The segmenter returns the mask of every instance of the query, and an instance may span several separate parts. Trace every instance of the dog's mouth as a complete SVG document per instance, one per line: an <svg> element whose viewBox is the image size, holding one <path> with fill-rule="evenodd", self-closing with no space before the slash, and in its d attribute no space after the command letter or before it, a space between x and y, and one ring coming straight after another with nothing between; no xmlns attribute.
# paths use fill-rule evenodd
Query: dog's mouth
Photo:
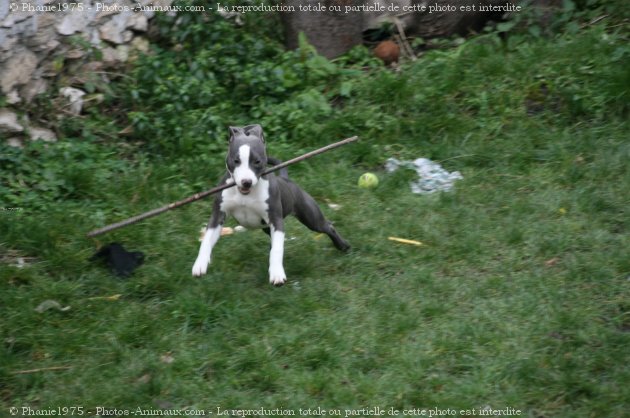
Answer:
<svg viewBox="0 0 630 418"><path fill-rule="evenodd" d="M246 188L242 187L238 186L240 187L237 187L238 190L241 194L246 195L250 193L251 191L251 187Z"/></svg>

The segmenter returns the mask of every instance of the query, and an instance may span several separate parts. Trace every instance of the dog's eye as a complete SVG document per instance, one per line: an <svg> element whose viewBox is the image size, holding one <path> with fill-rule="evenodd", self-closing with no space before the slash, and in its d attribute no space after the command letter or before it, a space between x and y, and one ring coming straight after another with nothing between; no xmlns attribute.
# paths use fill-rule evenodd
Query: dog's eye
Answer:
<svg viewBox="0 0 630 418"><path fill-rule="evenodd" d="M261 165L262 161L258 159L254 161L254 164L257 166Z"/></svg>
<svg viewBox="0 0 630 418"><path fill-rule="evenodd" d="M237 158L233 160L236 165L240 164L240 162L241 162L239 158Z"/></svg>

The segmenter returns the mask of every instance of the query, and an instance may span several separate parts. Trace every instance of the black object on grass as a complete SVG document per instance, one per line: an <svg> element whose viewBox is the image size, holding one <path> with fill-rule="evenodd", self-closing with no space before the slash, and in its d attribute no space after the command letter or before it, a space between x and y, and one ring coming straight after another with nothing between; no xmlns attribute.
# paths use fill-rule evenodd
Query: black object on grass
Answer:
<svg viewBox="0 0 630 418"><path fill-rule="evenodd" d="M111 269L112 273L120 277L125 278L129 277L137 267L139 267L144 261L144 254L141 252L128 252L120 243L111 243L99 249L90 259L90 261L103 261Z"/></svg>

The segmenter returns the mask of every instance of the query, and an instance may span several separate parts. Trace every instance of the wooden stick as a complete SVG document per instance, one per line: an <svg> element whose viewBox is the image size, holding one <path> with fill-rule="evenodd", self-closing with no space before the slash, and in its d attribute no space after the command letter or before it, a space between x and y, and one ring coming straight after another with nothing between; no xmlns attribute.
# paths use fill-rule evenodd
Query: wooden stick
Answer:
<svg viewBox="0 0 630 418"><path fill-rule="evenodd" d="M54 366L52 367L39 368L35 369L23 370L13 371L12 374L28 374L40 372L45 371L54 371L67 370L73 368L70 366Z"/></svg>
<svg viewBox="0 0 630 418"><path fill-rule="evenodd" d="M400 43L404 54L408 56L412 61L416 61L416 57L409 43L404 30L402 23L398 17L394 17L394 22L398 31L400 39Z"/></svg>
<svg viewBox="0 0 630 418"><path fill-rule="evenodd" d="M167 211L180 207L221 191L234 186L234 183L227 183L208 190L194 194L185 199L175 202L169 204L129 218L122 221L93 230L87 233L87 237L93 237L140 221L160 214ZM358 136L354 136L329 145L271 167L265 170L262 174L263 176L284 168L290 165L333 149L358 140Z"/></svg>

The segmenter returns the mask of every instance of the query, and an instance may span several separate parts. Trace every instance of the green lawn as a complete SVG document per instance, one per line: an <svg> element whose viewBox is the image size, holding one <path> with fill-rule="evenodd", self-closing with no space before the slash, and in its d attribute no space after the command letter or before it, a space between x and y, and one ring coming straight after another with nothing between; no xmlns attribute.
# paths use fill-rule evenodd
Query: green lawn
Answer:
<svg viewBox="0 0 630 418"><path fill-rule="evenodd" d="M308 408L366 417L375 414L362 408L433 413L451 411L515 408L528 417L623 417L630 407L630 212L630 125L628 121L630 50L625 35L614 28L592 27L576 35L534 40L509 48L494 36L479 37L451 50L432 52L398 72L375 70L367 77L351 78L353 92L335 111L314 121L320 126L316 140L293 131L294 140L267 138L270 153L284 159L355 134L361 141L289 168L290 176L313 195L353 248L347 255L336 251L328 239L312 233L295 220L288 221L284 263L289 283L277 289L267 279L269 238L258 230L223 237L215 248L209 274L197 279L189 274L198 249L199 230L210 215L210 198L95 239L84 238L87 231L212 187L224 167L216 155L153 157L102 143L88 146L71 137L47 148L34 145L22 154L47 160L53 177L66 185L64 195L45 200L46 188L12 194L11 206L20 209L0 211L0 416L8 416L9 407L49 408L82 406L93 415L97 407L205 410L280 408L297 413ZM382 166L387 157L411 159L422 156L441 162L448 171L460 171L464 177L450 193L421 196L409 192L410 172L385 173ZM126 281L87 260L99 245L114 241L146 253L146 262ZM381 178L377 190L358 189L356 179L367 170ZM50 298L71 310L36 312L35 307ZM421 247L388 241L389 236L422 241ZM19 151L1 148L17 162ZM18 257L27 257L25 267L15 267ZM327 202L342 205L338 210L329 209Z"/></svg>

